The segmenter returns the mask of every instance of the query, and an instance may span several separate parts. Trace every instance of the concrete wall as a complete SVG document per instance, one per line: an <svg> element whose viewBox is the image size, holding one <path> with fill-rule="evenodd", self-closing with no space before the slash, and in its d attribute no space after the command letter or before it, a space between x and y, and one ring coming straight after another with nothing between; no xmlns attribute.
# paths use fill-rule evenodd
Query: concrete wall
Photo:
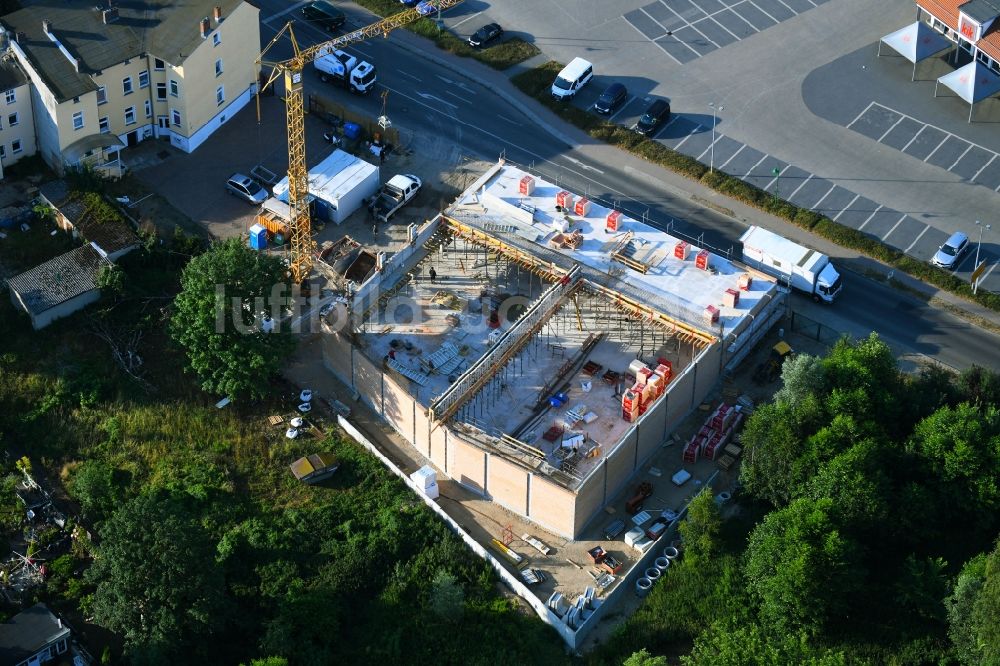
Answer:
<svg viewBox="0 0 1000 666"><path fill-rule="evenodd" d="M532 475L530 482L531 493L529 509L530 513L529 518L557 535L570 539L574 538L576 494L541 475Z"/></svg>
<svg viewBox="0 0 1000 666"><path fill-rule="evenodd" d="M454 440L452 456L452 466L449 476L465 487L479 494L484 495L486 491L486 460L487 454L479 448L456 437Z"/></svg>
<svg viewBox="0 0 1000 666"><path fill-rule="evenodd" d="M529 471L497 455L489 455L487 459L487 487L488 496L495 502L521 515L526 513L528 505L528 497Z"/></svg>
<svg viewBox="0 0 1000 666"><path fill-rule="evenodd" d="M55 320L69 316L82 309L100 298L100 289L92 289L38 314L31 313L16 290L11 287L10 292L11 300L14 306L28 313L34 330L39 330L49 325Z"/></svg>
<svg viewBox="0 0 1000 666"><path fill-rule="evenodd" d="M412 442L413 434L414 412L416 408L415 400L409 395L408 391L396 382L400 381L393 375L386 372L383 376L383 390L382 415L403 437ZM401 379L408 384L409 380Z"/></svg>

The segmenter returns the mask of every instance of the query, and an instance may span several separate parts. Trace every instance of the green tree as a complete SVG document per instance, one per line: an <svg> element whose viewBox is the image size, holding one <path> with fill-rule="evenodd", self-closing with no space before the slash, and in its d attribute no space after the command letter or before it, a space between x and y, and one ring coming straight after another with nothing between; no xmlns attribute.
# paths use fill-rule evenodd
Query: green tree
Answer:
<svg viewBox="0 0 1000 666"><path fill-rule="evenodd" d="M957 579L953 592L946 602L949 625L949 636L954 646L954 653L960 663L969 666L984 664L992 666L1000 663L1000 540L990 554L982 554L967 562Z"/></svg>
<svg viewBox="0 0 1000 666"><path fill-rule="evenodd" d="M945 573L947 564L942 558L919 558L911 554L904 560L901 574L895 584L895 601L905 613L912 625L914 618L919 618L926 621L936 623L945 620L945 607L943 602L948 592L948 581Z"/></svg>
<svg viewBox="0 0 1000 666"><path fill-rule="evenodd" d="M447 622L454 623L461 619L464 609L464 590L453 574L445 570L439 570L432 582L429 603L430 608L434 614Z"/></svg>
<svg viewBox="0 0 1000 666"><path fill-rule="evenodd" d="M126 277L124 271L115 263L110 265L102 265L97 274L96 283L99 288L106 290L117 296L123 295L125 288L125 283Z"/></svg>
<svg viewBox="0 0 1000 666"><path fill-rule="evenodd" d="M93 606L94 615L100 624L121 634L134 658L153 663L169 660L171 654L190 657L211 644L207 639L224 621L223 578L214 560L214 546L200 525L192 520L183 504L166 495L147 494L135 498L116 511L100 530L102 541L94 563L87 573L87 579L96 585Z"/></svg>
<svg viewBox="0 0 1000 666"><path fill-rule="evenodd" d="M812 646L804 633L797 633L769 635L757 624L734 626L716 622L698 637L690 654L680 658L683 666L785 666L792 664L799 666L845 666L847 660L843 653Z"/></svg>
<svg viewBox="0 0 1000 666"><path fill-rule="evenodd" d="M814 500L802 498L779 510L771 512L751 533L747 549L746 573L749 590L760 603L760 612L767 625L777 632L795 632L818 633L839 613L847 610L846 599L855 586L857 572L851 570L855 554L855 545L842 536L831 517L833 502L828 499Z"/></svg>
<svg viewBox="0 0 1000 666"><path fill-rule="evenodd" d="M667 666L668 662L665 656L653 656L644 648L634 653L625 660L622 666Z"/></svg>
<svg viewBox="0 0 1000 666"><path fill-rule="evenodd" d="M783 362L781 374L782 386L774 396L775 402L784 402L794 406L809 396L817 397L822 395L825 384L825 369L821 358L807 354L800 354Z"/></svg>
<svg viewBox="0 0 1000 666"><path fill-rule="evenodd" d="M80 502L84 512L90 519L101 520L110 515L121 498L121 490L115 481L115 470L109 465L97 459L83 462L74 472L69 485L70 492L76 500Z"/></svg>
<svg viewBox="0 0 1000 666"><path fill-rule="evenodd" d="M277 373L282 362L294 349L295 341L291 334L280 325L269 334L262 329L266 315L271 314L276 322L279 318L282 296L287 293L285 267L279 258L251 250L236 238L213 245L207 252L192 259L184 269L181 279L182 290L175 300L171 328L173 337L187 353L190 369L196 373L204 391L235 397L261 398L267 393L268 380Z"/></svg>
<svg viewBox="0 0 1000 666"><path fill-rule="evenodd" d="M348 618L344 617L349 600L324 588L313 588L305 590L297 590L288 594L282 599L274 616L267 624L260 646L263 652L285 657L295 664L320 666L337 662L342 649L341 627Z"/></svg>
<svg viewBox="0 0 1000 666"><path fill-rule="evenodd" d="M719 554L721 544L720 535L722 524L721 514L710 488L706 488L691 501L684 520L678 526L685 548L685 560L689 560L694 567L710 566Z"/></svg>
<svg viewBox="0 0 1000 666"><path fill-rule="evenodd" d="M959 390L966 400L981 405L1000 405L1000 372L992 371L975 365L962 372L957 383Z"/></svg>
<svg viewBox="0 0 1000 666"><path fill-rule="evenodd" d="M852 531L882 530L890 509L891 481L886 471L886 461L892 459L892 454L873 440L866 440L840 453L821 465L817 473L811 480L805 490L805 496L816 500L827 498L833 499L833 509L842 524L850 527Z"/></svg>

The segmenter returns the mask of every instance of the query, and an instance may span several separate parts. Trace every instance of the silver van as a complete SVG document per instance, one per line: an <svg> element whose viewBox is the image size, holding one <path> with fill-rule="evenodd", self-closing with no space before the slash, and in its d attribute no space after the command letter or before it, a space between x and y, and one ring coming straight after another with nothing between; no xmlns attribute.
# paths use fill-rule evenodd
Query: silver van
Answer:
<svg viewBox="0 0 1000 666"><path fill-rule="evenodd" d="M569 100L593 78L593 64L577 56L563 68L551 86L551 94L554 99L561 100Z"/></svg>

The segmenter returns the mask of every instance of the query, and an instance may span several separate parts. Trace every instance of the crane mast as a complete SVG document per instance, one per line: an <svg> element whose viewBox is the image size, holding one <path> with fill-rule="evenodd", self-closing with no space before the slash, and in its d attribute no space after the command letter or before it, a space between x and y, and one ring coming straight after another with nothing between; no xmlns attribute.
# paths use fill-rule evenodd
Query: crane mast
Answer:
<svg viewBox="0 0 1000 666"><path fill-rule="evenodd" d="M292 21L288 22L257 57L258 66L272 67L267 80L258 90L258 118L259 114L259 94L282 76L285 92L287 137L288 141L288 199L291 231L290 246L290 275L296 284L302 283L311 272L315 245L311 235L311 222L307 200L308 192L308 170L305 151L305 117L303 86L303 72L306 66L319 57L351 44L363 41L375 36L387 37L391 31L422 18L417 9L408 9L369 25L310 47L300 48L294 34ZM266 55L285 33L290 38L294 56L284 61L265 61ZM459 4L463 0L430 0L429 4L441 11Z"/></svg>

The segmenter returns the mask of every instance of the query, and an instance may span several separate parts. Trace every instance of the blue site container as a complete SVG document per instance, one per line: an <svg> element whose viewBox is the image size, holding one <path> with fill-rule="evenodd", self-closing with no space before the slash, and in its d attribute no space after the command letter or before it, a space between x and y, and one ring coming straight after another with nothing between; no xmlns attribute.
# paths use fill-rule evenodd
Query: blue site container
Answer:
<svg viewBox="0 0 1000 666"><path fill-rule="evenodd" d="M251 249L258 250L265 250L267 247L267 230L262 225L256 224L249 228L249 245Z"/></svg>
<svg viewBox="0 0 1000 666"><path fill-rule="evenodd" d="M348 139L355 140L359 138L361 134L361 126L352 122L346 122L343 126L343 134Z"/></svg>

